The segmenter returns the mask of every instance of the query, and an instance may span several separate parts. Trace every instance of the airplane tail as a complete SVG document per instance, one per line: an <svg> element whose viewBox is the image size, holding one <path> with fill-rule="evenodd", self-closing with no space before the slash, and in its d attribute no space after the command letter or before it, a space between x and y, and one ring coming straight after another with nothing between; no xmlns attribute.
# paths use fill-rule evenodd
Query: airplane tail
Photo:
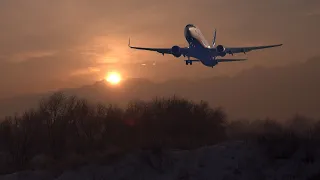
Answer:
<svg viewBox="0 0 320 180"><path fill-rule="evenodd" d="M216 39L216 30L215 28L214 35L212 43L212 47L216 46L215 45Z"/></svg>

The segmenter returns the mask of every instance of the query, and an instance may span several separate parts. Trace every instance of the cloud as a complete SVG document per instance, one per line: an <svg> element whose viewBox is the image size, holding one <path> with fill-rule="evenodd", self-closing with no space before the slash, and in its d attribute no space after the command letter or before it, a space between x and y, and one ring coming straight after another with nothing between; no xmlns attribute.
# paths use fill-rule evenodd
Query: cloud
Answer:
<svg viewBox="0 0 320 180"><path fill-rule="evenodd" d="M86 75L96 73L101 71L99 68L95 67L87 67L89 68L80 69L75 71L70 74L72 76Z"/></svg>
<svg viewBox="0 0 320 180"><path fill-rule="evenodd" d="M306 15L309 16L319 16L320 14L320 9L316 10L314 10L312 11L307 13Z"/></svg>
<svg viewBox="0 0 320 180"><path fill-rule="evenodd" d="M54 51L29 51L27 52L26 52L15 54L11 57L8 57L9 61L12 62L17 63L26 61L30 59L39 59L47 57L53 56L57 53Z"/></svg>

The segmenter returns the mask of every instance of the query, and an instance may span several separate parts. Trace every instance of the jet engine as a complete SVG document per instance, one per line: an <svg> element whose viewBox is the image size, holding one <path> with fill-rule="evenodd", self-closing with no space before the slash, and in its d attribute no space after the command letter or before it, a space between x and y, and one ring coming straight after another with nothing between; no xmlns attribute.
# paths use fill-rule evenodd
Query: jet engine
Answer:
<svg viewBox="0 0 320 180"><path fill-rule="evenodd" d="M218 45L216 48L217 51L221 57L224 57L226 55L225 48L223 45Z"/></svg>
<svg viewBox="0 0 320 180"><path fill-rule="evenodd" d="M223 45L219 45L216 47L217 51L217 52L221 53L225 51L225 47Z"/></svg>
<svg viewBox="0 0 320 180"><path fill-rule="evenodd" d="M171 51L173 55L173 56L178 57L180 57L182 55L181 50L179 46L173 46L171 49Z"/></svg>

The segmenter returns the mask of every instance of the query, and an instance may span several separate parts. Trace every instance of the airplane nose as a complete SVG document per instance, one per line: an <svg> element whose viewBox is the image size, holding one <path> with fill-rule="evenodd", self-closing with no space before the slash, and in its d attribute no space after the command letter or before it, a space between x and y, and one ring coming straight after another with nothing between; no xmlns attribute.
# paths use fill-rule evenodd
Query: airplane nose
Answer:
<svg viewBox="0 0 320 180"><path fill-rule="evenodd" d="M187 37L188 35L188 31L189 31L187 27L185 27L184 32L184 36Z"/></svg>
<svg viewBox="0 0 320 180"><path fill-rule="evenodd" d="M186 26L184 30L184 33L185 37L190 37L191 35L190 30L190 26Z"/></svg>
<svg viewBox="0 0 320 180"><path fill-rule="evenodd" d="M185 32L184 30L185 36L190 36L190 28L194 28L195 26L193 24L189 24L185 26Z"/></svg>

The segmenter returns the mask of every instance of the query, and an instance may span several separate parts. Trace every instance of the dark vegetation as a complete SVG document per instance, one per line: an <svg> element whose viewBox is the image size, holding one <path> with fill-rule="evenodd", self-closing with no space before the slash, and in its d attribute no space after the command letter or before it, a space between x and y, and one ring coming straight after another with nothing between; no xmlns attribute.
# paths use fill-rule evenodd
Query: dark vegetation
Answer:
<svg viewBox="0 0 320 180"><path fill-rule="evenodd" d="M113 105L92 104L83 99L73 96L66 96L62 93L55 93L50 97L41 101L37 109L32 109L22 114L4 118L0 125L0 167L1 173L8 173L25 169L36 168L64 169L90 162L99 163L108 163L119 157L125 152L144 149L156 151L163 149L191 149L224 141L233 140L250 140L258 142L259 146L269 159L289 158L298 150L303 148L306 155L304 161L311 164L314 160L320 139L320 122L300 116L296 116L289 121L281 124L277 121L268 119L264 120L248 121L243 120L233 121L227 121L227 116L221 108L212 108L205 102L198 103L174 96L170 98L157 98L151 101L136 101L129 103L125 110ZM34 166L34 160L41 155L47 159L39 167L39 162Z"/></svg>

